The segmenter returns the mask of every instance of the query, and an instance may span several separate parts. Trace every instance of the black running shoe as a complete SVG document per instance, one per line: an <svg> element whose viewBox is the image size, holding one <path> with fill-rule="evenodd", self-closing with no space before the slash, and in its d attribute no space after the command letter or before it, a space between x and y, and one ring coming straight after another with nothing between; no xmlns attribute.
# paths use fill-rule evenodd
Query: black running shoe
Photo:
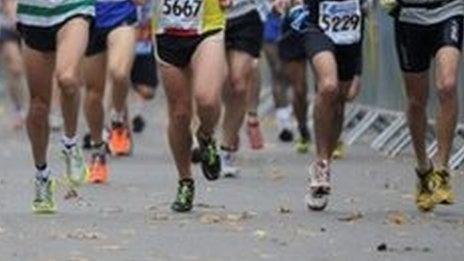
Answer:
<svg viewBox="0 0 464 261"><path fill-rule="evenodd" d="M292 142L294 138L293 132L291 130L287 129L284 129L280 132L279 137L280 141L285 142Z"/></svg>
<svg viewBox="0 0 464 261"><path fill-rule="evenodd" d="M216 180L220 177L221 167L221 162L220 158L215 141L213 138L204 139L198 138L199 148L194 150L192 153L192 161L194 157L198 157L199 161L201 165L202 171L207 180L211 181Z"/></svg>
<svg viewBox="0 0 464 261"><path fill-rule="evenodd" d="M177 193L175 201L171 204L171 209L176 212L188 212L192 210L195 191L194 181L191 179L184 179L186 180L181 180L179 181Z"/></svg>
<svg viewBox="0 0 464 261"><path fill-rule="evenodd" d="M82 148L85 150L90 150L92 147L91 141L91 137L90 133L86 133L83 138L82 144Z"/></svg>
<svg viewBox="0 0 464 261"><path fill-rule="evenodd" d="M139 115L135 117L134 117L132 121L133 131L135 133L142 133L144 130L146 126L146 123L143 117Z"/></svg>

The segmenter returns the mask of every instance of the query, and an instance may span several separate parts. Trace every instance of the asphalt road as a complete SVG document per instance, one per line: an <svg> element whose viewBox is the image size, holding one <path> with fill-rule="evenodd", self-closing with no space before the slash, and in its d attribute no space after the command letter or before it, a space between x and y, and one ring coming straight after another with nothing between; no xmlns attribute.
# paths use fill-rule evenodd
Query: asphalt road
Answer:
<svg viewBox="0 0 464 261"><path fill-rule="evenodd" d="M51 216L38 216L31 213L33 169L25 131L14 132L6 127L6 116L1 116L0 133L1 150L0 155L0 260L403 260L464 260L464 176L457 172L453 180L458 196L458 204L451 207L438 207L433 214L420 214L413 204L414 175L410 158L386 159L361 143L350 148L346 159L336 162L333 171L334 192L327 210L320 213L309 212L303 202L307 170L312 154L298 155L292 145L277 143L274 123L270 117L263 121L266 139L266 149L259 152L250 151L243 135L240 164L243 168L240 178L207 182L202 176L199 169L195 168L197 184L196 207L191 214L174 214L169 209L169 204L174 197L176 186L176 172L167 144L165 130L167 119L161 95L147 114L150 118L146 132L135 137L136 146L134 157L111 160L111 179L107 185L88 185L80 189L78 199L64 200L65 187L58 192L59 213ZM58 177L64 168L59 158L58 134L52 134L50 148L50 165Z"/></svg>

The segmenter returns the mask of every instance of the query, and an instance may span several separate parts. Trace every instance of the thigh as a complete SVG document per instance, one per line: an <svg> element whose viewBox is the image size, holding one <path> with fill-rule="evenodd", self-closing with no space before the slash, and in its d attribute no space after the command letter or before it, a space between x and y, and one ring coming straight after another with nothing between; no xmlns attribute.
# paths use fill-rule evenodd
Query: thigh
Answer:
<svg viewBox="0 0 464 261"><path fill-rule="evenodd" d="M323 51L314 55L311 61L313 69L317 84L316 88L328 86L332 88L338 88L338 68L334 52L328 51ZM322 91L320 88L316 91Z"/></svg>
<svg viewBox="0 0 464 261"><path fill-rule="evenodd" d="M296 60L292 61L284 62L285 73L287 81L289 81L295 90L300 93L302 92L306 92L307 91L306 80L306 60Z"/></svg>
<svg viewBox="0 0 464 261"><path fill-rule="evenodd" d="M24 57L24 64L26 73L26 77L28 84L31 100L33 101L37 100L43 103L45 103L49 106L51 98L52 86L52 82L54 69L54 65L55 59L54 55L47 53L43 53L26 46L23 51Z"/></svg>
<svg viewBox="0 0 464 261"><path fill-rule="evenodd" d="M216 34L211 36L210 36L202 41L197 48L192 58L191 68L193 77L193 86L196 99L200 96L208 99L219 99L225 80L227 71L227 67L223 31ZM251 66L250 71L251 73Z"/></svg>
<svg viewBox="0 0 464 261"><path fill-rule="evenodd" d="M63 26L58 32L57 37L57 41L56 64L57 71L61 71L72 72L77 75L79 70L79 65L84 57L89 37L89 21L82 17L77 17L72 19L65 24Z"/></svg>
<svg viewBox="0 0 464 261"><path fill-rule="evenodd" d="M419 73L427 71L430 67L431 56L432 52L432 47L429 42L429 37L427 37L427 30L425 27L418 25L413 25L395 21L395 39L396 47L402 71L408 73Z"/></svg>
<svg viewBox="0 0 464 261"><path fill-rule="evenodd" d="M4 62L3 63L9 72L13 73L17 73L22 71L23 64L22 60L22 56L19 43L15 41L7 41L0 45L1 56L2 56Z"/></svg>
<svg viewBox="0 0 464 261"><path fill-rule="evenodd" d="M189 74L187 70L177 67L173 65L165 64L160 64L159 69L160 67L161 78L167 99L169 112L171 114L181 109L185 111L186 110L190 112L192 104L192 93Z"/></svg>
<svg viewBox="0 0 464 261"><path fill-rule="evenodd" d="M107 41L108 45L108 59L109 71L113 68L127 72L128 76L132 67L135 54L136 33L136 29L132 26L122 26L115 29L109 33Z"/></svg>

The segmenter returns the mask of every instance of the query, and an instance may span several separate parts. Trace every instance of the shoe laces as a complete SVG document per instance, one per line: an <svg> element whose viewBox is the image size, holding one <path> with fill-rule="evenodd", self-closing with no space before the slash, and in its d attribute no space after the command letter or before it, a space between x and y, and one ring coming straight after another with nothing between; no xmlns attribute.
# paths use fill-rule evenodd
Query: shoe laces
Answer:
<svg viewBox="0 0 464 261"><path fill-rule="evenodd" d="M321 161L322 162L317 162L315 166L315 173L314 177L317 183L329 182L330 178L330 170L327 162Z"/></svg>
<svg viewBox="0 0 464 261"><path fill-rule="evenodd" d="M35 185L36 191L35 189L36 198L42 201L46 199L48 196L48 181L41 179L36 179L35 181Z"/></svg>

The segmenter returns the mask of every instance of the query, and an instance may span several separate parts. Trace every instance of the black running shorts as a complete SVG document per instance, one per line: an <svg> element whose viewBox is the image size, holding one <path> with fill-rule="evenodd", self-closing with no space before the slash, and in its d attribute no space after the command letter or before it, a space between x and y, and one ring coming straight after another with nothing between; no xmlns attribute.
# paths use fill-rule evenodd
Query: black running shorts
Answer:
<svg viewBox="0 0 464 261"><path fill-rule="evenodd" d="M397 20L395 22L395 36L397 51L399 57L401 69L405 72L418 73L426 71L430 68L431 59L435 56L438 50L446 46L450 46L462 50L463 38L463 24L464 16L457 16L448 19L440 23L432 25L420 25L401 22Z"/></svg>
<svg viewBox="0 0 464 261"><path fill-rule="evenodd" d="M69 21L78 17L82 17L90 22L88 23L92 25L93 17L86 15L79 14L69 18L61 23L53 26L47 27L29 26L31 25L18 24L18 30L22 38L27 46L35 50L42 52L56 52L56 47L57 41L56 41L59 30Z"/></svg>
<svg viewBox="0 0 464 261"><path fill-rule="evenodd" d="M156 36L156 43L157 57L160 62L170 64L180 68L185 68L189 65L194 54L198 47L203 41L209 37L221 32L221 30L213 30L202 35L196 36L179 36L167 34L160 34Z"/></svg>
<svg viewBox="0 0 464 261"><path fill-rule="evenodd" d="M155 58L153 52L149 55L137 55L135 58L131 74L131 80L134 87L138 84L142 84L154 88L156 88L158 84L157 70Z"/></svg>
<svg viewBox="0 0 464 261"><path fill-rule="evenodd" d="M349 45L337 45L333 43L331 39L327 36L318 28L311 26L305 37L305 44L307 53L311 60L318 54L325 51L332 52L335 56L338 68L339 81L350 81L357 75L361 75L362 71L362 44L361 42Z"/></svg>
<svg viewBox="0 0 464 261"><path fill-rule="evenodd" d="M119 23L111 27L105 28L99 28L95 27L95 25L91 27L90 33L89 42L86 53L87 56L93 56L101 53L107 50L107 40L110 33L116 29L123 26L130 26L134 25L137 21L137 17L134 15L129 15L128 17Z"/></svg>
<svg viewBox="0 0 464 261"><path fill-rule="evenodd" d="M259 58L263 43L263 38L264 26L258 12L255 10L242 15L242 16L230 19L227 20L225 33L226 49L229 50L233 50L242 51L249 54L253 57Z"/></svg>

